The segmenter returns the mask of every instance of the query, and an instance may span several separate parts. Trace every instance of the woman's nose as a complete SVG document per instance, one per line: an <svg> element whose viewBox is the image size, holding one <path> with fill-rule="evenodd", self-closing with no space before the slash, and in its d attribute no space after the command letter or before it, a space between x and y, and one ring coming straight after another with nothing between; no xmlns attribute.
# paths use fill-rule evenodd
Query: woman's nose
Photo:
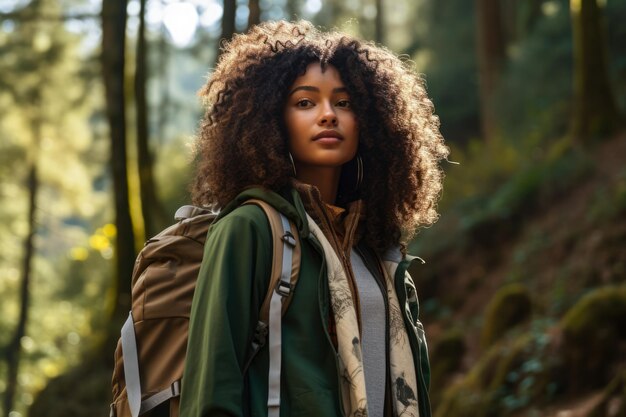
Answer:
<svg viewBox="0 0 626 417"><path fill-rule="evenodd" d="M322 111L319 118L318 123L323 126L337 126L338 122L337 116L329 102L322 107Z"/></svg>

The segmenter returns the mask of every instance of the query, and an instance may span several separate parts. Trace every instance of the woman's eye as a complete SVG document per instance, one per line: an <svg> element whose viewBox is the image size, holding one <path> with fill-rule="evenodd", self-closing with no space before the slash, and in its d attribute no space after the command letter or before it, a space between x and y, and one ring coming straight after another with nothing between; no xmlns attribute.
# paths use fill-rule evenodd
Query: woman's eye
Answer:
<svg viewBox="0 0 626 417"><path fill-rule="evenodd" d="M296 106L299 107L308 107L313 104L309 99L301 99L297 101Z"/></svg>
<svg viewBox="0 0 626 417"><path fill-rule="evenodd" d="M349 108L351 107L351 104L349 100L345 99L346 100L341 100L336 104L338 107Z"/></svg>

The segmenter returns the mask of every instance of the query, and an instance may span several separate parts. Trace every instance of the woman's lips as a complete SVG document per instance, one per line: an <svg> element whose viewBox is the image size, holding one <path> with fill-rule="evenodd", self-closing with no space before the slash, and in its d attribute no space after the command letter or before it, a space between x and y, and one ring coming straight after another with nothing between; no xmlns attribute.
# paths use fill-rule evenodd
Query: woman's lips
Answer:
<svg viewBox="0 0 626 417"><path fill-rule="evenodd" d="M334 130L326 130L317 134L313 139L315 141L320 141L326 143L334 143L343 140L343 136L338 132Z"/></svg>
<svg viewBox="0 0 626 417"><path fill-rule="evenodd" d="M321 137L319 138L313 139L316 143L324 145L330 145L337 144L343 141L341 140L343 139L336 137Z"/></svg>

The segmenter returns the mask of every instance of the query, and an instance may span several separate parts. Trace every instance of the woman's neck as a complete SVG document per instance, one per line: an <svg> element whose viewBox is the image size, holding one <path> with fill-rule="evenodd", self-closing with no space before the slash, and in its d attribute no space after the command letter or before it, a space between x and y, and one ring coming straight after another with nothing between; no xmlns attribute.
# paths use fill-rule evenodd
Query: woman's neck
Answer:
<svg viewBox="0 0 626 417"><path fill-rule="evenodd" d="M314 167L298 165L296 166L297 178L298 180L303 183L312 185L318 188L322 199L326 203L335 205L341 171L341 167Z"/></svg>

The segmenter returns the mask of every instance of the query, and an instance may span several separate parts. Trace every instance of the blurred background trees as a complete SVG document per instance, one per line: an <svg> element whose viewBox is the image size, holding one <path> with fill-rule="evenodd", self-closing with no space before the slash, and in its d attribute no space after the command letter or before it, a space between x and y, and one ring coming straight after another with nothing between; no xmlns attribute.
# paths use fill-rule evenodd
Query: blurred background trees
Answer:
<svg viewBox="0 0 626 417"><path fill-rule="evenodd" d="M626 93L626 3L616 0L481 0L471 1L377 0L131 0L99 2L94 0L10 0L0 3L0 272L0 416L106 416L114 343L128 308L132 264L141 242L170 223L175 208L190 201L185 188L192 172L192 140L202 110L195 95L219 55L220 41L263 20L305 18L326 28L338 28L384 45L409 59L425 79L456 165L445 165L446 179L439 223L419 234L409 249L428 262L414 269L433 366L433 408L437 416L545 415L614 416L626 414L626 352L624 280L626 273L626 136L623 130Z"/></svg>

